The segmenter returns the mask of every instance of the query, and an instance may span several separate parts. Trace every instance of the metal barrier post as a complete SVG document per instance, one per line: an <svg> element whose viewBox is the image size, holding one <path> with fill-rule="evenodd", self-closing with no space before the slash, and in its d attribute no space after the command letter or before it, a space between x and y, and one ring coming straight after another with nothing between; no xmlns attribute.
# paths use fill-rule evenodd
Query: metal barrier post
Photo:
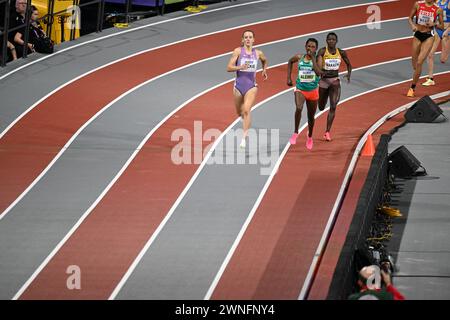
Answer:
<svg viewBox="0 0 450 320"><path fill-rule="evenodd" d="M164 10L165 0L161 0L162 2L160 5L160 0L157 0L156 4L157 8L157 14L162 15L164 14Z"/></svg>
<svg viewBox="0 0 450 320"><path fill-rule="evenodd" d="M105 0L101 0L101 12L99 20L100 18L100 33L103 29L104 18L105 12Z"/></svg>
<svg viewBox="0 0 450 320"><path fill-rule="evenodd" d="M97 25L96 32L101 32L103 27L104 4L105 0L101 0L98 4L97 22Z"/></svg>
<svg viewBox="0 0 450 320"><path fill-rule="evenodd" d="M100 30L100 18L102 7L101 2L99 2L98 6L97 15L97 19L96 32L98 33Z"/></svg>
<svg viewBox="0 0 450 320"><path fill-rule="evenodd" d="M49 20L47 26L47 33L46 33L50 38L51 32L52 34L52 29L54 21L54 0L49 0L49 6L50 10L47 14L49 18Z"/></svg>
<svg viewBox="0 0 450 320"><path fill-rule="evenodd" d="M71 41L75 39L75 35L76 31L77 21L79 17L78 14L79 14L78 3L79 0L73 0L72 7L71 15L70 20L71 18L71 24L70 39Z"/></svg>
<svg viewBox="0 0 450 320"><path fill-rule="evenodd" d="M26 23L24 38L23 53L22 57L25 58L27 58L28 52L28 48L29 32L30 28L31 10L31 0L27 0L27 6L25 16L25 25Z"/></svg>
<svg viewBox="0 0 450 320"><path fill-rule="evenodd" d="M2 44L1 42L2 48L2 53L1 66L3 67L6 65L7 51L8 34L9 24L9 15L10 7L9 0L5 0L5 9L4 26L2 36Z"/></svg>
<svg viewBox="0 0 450 320"><path fill-rule="evenodd" d="M126 6L125 11L126 9L125 16L125 23L129 23L129 11L131 3L131 0L126 0Z"/></svg>

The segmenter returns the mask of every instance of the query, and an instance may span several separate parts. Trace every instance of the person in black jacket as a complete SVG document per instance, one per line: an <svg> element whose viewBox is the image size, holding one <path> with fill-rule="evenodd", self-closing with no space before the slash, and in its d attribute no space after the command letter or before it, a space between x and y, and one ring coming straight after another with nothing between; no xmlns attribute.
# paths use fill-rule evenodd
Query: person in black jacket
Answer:
<svg viewBox="0 0 450 320"><path fill-rule="evenodd" d="M16 0L15 5L15 10L11 12L10 18L8 40L9 41L14 44L17 54L18 59L23 56L23 44L17 43L15 41L15 36L18 30L10 30L17 27L22 26L21 29L25 28L25 22L27 6L27 0Z"/></svg>
<svg viewBox="0 0 450 320"><path fill-rule="evenodd" d="M28 48L30 53L33 52L49 53L53 51L53 46L51 42L48 38L38 21L39 12L36 6L31 6L31 18L28 40ZM14 41L23 47L24 43L24 36L26 27L19 29L15 36ZM49 48L45 47L49 45Z"/></svg>

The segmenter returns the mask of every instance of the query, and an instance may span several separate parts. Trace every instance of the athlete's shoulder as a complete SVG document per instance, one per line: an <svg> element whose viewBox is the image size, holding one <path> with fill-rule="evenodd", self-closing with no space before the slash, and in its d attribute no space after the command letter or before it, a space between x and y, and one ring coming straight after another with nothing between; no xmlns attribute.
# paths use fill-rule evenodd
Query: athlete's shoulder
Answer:
<svg viewBox="0 0 450 320"><path fill-rule="evenodd" d="M257 59L267 59L265 55L262 50L256 49L254 49L256 54Z"/></svg>
<svg viewBox="0 0 450 320"><path fill-rule="evenodd" d="M235 54L240 54L241 52L242 47L238 47L234 49L233 52Z"/></svg>
<svg viewBox="0 0 450 320"><path fill-rule="evenodd" d="M323 56L324 55L326 51L326 47L321 47L323 48L320 48L317 54Z"/></svg>

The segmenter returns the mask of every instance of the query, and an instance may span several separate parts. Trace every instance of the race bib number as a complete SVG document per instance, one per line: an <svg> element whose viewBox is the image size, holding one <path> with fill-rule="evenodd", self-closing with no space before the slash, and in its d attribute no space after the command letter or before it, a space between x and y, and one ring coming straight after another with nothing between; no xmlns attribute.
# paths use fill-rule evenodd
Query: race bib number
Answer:
<svg viewBox="0 0 450 320"><path fill-rule="evenodd" d="M242 58L241 61L241 66L243 65L247 65L247 69L243 70L239 70L242 72L256 72L257 68L257 60L250 59L244 58Z"/></svg>
<svg viewBox="0 0 450 320"><path fill-rule="evenodd" d="M301 70L303 69L299 70L299 76L300 82L304 83L308 83L316 81L315 80L316 75L314 71L312 70Z"/></svg>
<svg viewBox="0 0 450 320"><path fill-rule="evenodd" d="M417 22L420 25L426 25L429 23L433 22L433 13L424 11L421 11L419 14Z"/></svg>
<svg viewBox="0 0 450 320"><path fill-rule="evenodd" d="M341 59L325 59L325 70L339 70L340 65L341 63Z"/></svg>

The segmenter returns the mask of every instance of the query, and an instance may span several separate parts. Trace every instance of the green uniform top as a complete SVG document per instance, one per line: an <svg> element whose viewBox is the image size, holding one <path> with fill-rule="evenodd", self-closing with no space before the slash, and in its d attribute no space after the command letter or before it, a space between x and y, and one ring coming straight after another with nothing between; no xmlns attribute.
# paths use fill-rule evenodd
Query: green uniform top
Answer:
<svg viewBox="0 0 450 320"><path fill-rule="evenodd" d="M317 88L319 82L319 78L316 74L313 68L313 62L304 60L305 56L303 55L298 63L298 75L296 83L296 89L304 91L311 91Z"/></svg>

